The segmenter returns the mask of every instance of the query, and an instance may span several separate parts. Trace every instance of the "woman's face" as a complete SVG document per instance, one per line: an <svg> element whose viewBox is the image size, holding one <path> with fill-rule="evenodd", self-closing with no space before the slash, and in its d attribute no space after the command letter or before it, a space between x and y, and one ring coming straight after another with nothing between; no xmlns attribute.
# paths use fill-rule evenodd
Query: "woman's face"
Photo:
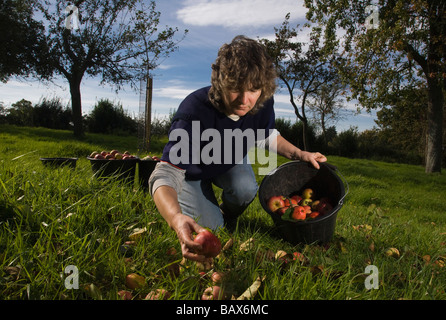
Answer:
<svg viewBox="0 0 446 320"><path fill-rule="evenodd" d="M241 91L229 90L226 94L226 109L228 115L236 115L241 117L245 115L254 108L260 96L261 96L262 90L258 89L252 89L248 91Z"/></svg>

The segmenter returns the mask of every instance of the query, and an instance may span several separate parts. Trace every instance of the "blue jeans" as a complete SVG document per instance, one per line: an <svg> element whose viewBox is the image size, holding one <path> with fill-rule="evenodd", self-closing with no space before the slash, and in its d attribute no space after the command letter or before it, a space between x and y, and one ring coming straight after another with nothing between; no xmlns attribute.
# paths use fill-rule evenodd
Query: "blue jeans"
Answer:
<svg viewBox="0 0 446 320"><path fill-rule="evenodd" d="M251 164L243 162L242 164L237 164L227 172L221 175L211 179L194 181L192 180L186 180L181 191L178 195L178 199L183 213L195 219L200 225L214 230L224 225L224 219L213 189L213 185L222 189L222 204L224 208L224 212L233 217L239 216L249 205L255 198L258 190L258 186L255 177Z"/></svg>

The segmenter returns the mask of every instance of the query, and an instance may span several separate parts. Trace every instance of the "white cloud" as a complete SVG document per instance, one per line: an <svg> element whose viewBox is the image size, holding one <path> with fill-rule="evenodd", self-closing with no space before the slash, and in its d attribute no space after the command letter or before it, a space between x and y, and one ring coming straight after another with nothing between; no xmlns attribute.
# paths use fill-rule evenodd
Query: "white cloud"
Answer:
<svg viewBox="0 0 446 320"><path fill-rule="evenodd" d="M42 98L47 98L58 97L63 99L63 100L69 97L69 93L68 89L64 88L65 84L61 81L59 85L49 84L42 83L35 80L21 81L12 79L6 83L0 84L0 100L5 106L9 106L18 101L25 99L32 102L34 104L38 103Z"/></svg>
<svg viewBox="0 0 446 320"><path fill-rule="evenodd" d="M154 96L159 97L174 99L179 99L183 100L185 97L197 89L190 89L179 87L163 87L161 88L152 90L155 92L153 92Z"/></svg>
<svg viewBox="0 0 446 320"><path fill-rule="evenodd" d="M279 103L288 104L291 106L290 101L290 97L288 93L280 93L276 92L274 95L274 99L275 103Z"/></svg>
<svg viewBox="0 0 446 320"><path fill-rule="evenodd" d="M232 28L249 27L258 27L262 26L275 25L283 22L286 14L291 13L292 20L304 18L307 10L303 5L303 1L289 0L278 0L274 1L268 0L227 0L223 1L217 0L203 0L199 1L193 0L188 0L183 8L177 11L177 17L186 24L201 26L220 26Z"/></svg>
<svg viewBox="0 0 446 320"><path fill-rule="evenodd" d="M276 113L287 114L295 115L294 109L293 109L290 104L290 108L289 109L281 108L274 108Z"/></svg>

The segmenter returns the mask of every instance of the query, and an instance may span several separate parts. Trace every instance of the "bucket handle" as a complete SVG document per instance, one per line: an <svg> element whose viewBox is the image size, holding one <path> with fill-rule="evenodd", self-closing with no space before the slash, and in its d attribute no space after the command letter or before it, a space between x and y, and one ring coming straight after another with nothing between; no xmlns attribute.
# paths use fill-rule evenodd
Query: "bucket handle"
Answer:
<svg viewBox="0 0 446 320"><path fill-rule="evenodd" d="M322 164L325 165L325 166L333 171L334 171L340 176L342 181L346 187L346 191L343 197L340 199L338 204L341 206L343 205L343 201L348 194L349 192L349 185L346 179L345 178L335 165L330 164L325 162L325 163Z"/></svg>

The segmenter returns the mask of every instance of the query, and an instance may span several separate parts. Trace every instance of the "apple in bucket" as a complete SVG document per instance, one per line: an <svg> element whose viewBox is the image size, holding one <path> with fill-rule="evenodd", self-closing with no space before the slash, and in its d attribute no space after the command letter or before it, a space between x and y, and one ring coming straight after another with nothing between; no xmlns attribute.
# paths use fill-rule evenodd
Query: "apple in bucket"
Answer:
<svg viewBox="0 0 446 320"><path fill-rule="evenodd" d="M275 212L279 209L285 207L285 204L284 197L280 196L272 196L268 201L268 208L272 211L270 212Z"/></svg>
<svg viewBox="0 0 446 320"><path fill-rule="evenodd" d="M276 213L284 219L300 220L313 219L317 218L317 217L329 214L333 209L333 208L328 197L324 197L319 199L314 199L315 192L310 188L306 188L298 195L294 194L293 196L279 195L272 196L268 199L267 206L270 211Z"/></svg>

